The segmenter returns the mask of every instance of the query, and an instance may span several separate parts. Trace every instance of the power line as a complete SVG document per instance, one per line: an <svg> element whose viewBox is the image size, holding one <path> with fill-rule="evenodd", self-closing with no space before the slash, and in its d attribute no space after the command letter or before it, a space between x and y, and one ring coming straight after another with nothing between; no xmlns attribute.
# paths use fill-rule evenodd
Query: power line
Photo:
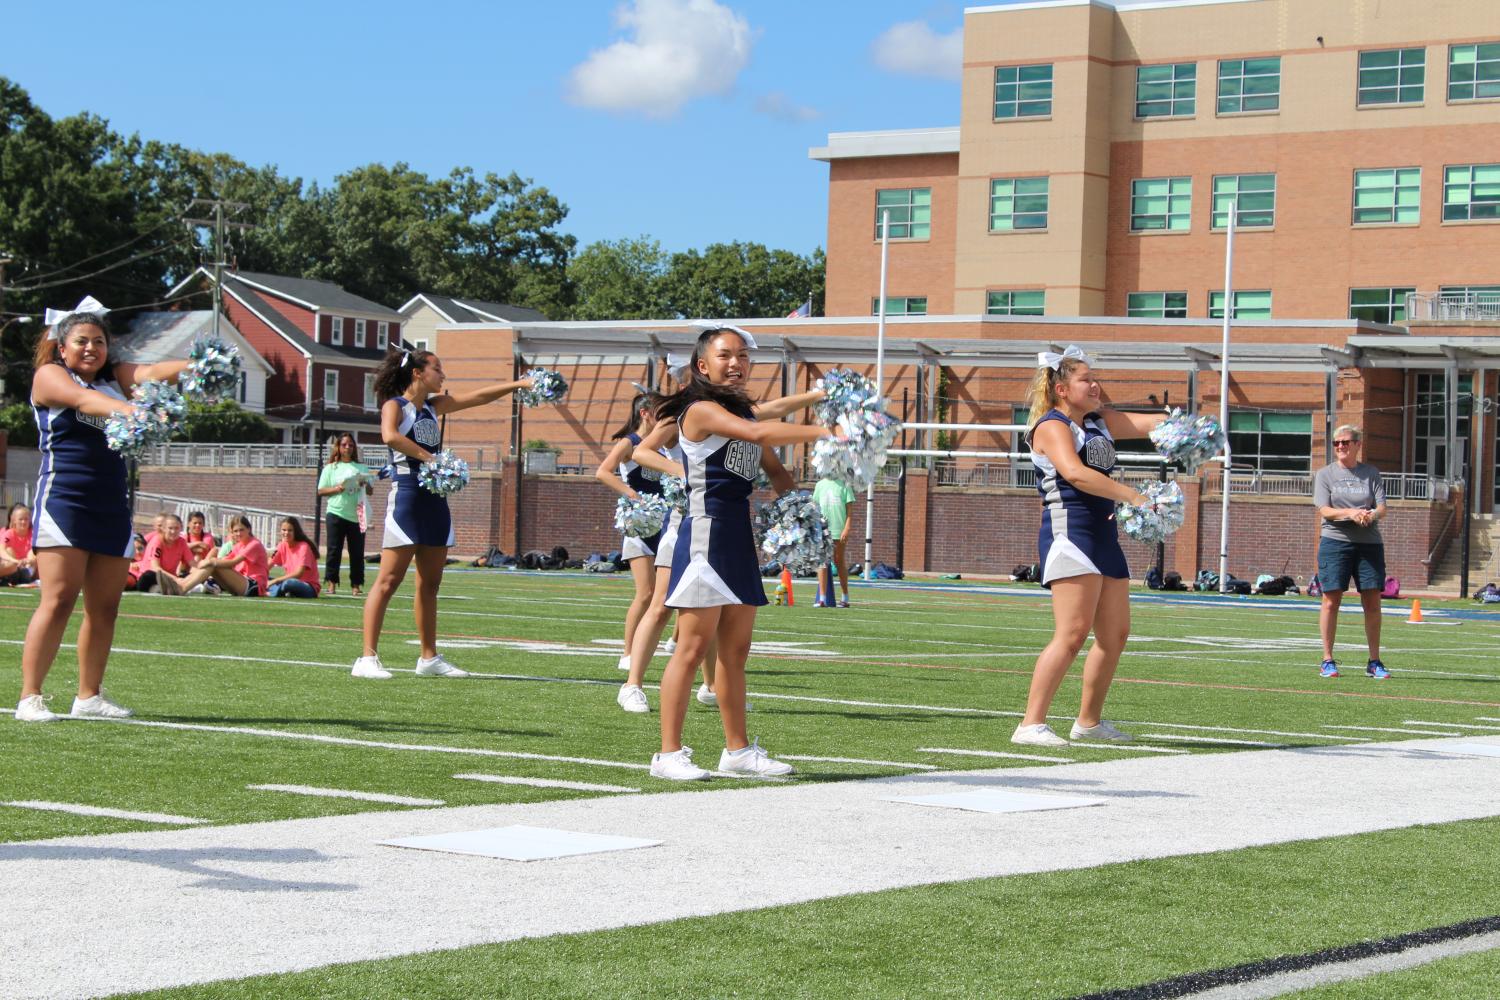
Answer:
<svg viewBox="0 0 1500 1000"><path fill-rule="evenodd" d="M32 275L27 275L27 280L39 281L73 269L94 260L123 250L167 227L175 224L182 220L179 214L136 236L120 245L97 253L64 266L54 265L54 270ZM40 260L45 258L31 258Z"/></svg>
<svg viewBox="0 0 1500 1000"><path fill-rule="evenodd" d="M90 273L28 285L13 285L8 288L9 292L24 293L86 281L104 274L131 263L190 245L191 241L181 240L137 254Z"/></svg>

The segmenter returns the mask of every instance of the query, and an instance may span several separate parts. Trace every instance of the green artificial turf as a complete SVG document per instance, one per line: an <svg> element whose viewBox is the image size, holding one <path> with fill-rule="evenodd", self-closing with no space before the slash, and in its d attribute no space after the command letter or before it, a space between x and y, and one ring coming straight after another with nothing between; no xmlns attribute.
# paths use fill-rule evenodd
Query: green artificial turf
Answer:
<svg viewBox="0 0 1500 1000"><path fill-rule="evenodd" d="M1405 1000L1454 1000L1458 998L1492 998L1500 994L1500 949L1476 954L1440 960L1410 969L1300 991L1287 995L1288 1000L1389 1000L1396 997Z"/></svg>

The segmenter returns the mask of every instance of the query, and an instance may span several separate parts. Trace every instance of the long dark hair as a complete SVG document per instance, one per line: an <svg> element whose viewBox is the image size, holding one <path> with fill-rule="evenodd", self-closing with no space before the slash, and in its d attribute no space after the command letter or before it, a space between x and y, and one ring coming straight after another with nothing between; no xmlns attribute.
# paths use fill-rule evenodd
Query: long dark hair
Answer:
<svg viewBox="0 0 1500 1000"><path fill-rule="evenodd" d="M727 328L709 328L698 336L688 367L688 379L680 391L665 398L656 409L658 420L677 420L692 402L705 401L715 402L734 415L746 419L754 419L753 405L743 391L736 387L711 383L698 368L698 361L706 355L709 345L720 335L732 335L744 340L738 332Z"/></svg>
<svg viewBox="0 0 1500 1000"><path fill-rule="evenodd" d="M661 394L651 391L646 391L635 396L632 401L629 416L626 423L611 436L611 440L619 440L637 432L641 424L641 415L643 411L655 411L661 404L664 398Z"/></svg>
<svg viewBox="0 0 1500 1000"><path fill-rule="evenodd" d="M110 353L96 378L108 379L112 377L114 359L112 355L113 339L106 316L98 313L75 312L55 324L56 339L49 338L48 331L43 330L38 340L33 360L33 369L39 369L47 364L62 364L61 347L68 333L80 326L96 326L104 333L107 349Z"/></svg>
<svg viewBox="0 0 1500 1000"><path fill-rule="evenodd" d="M294 543L306 543L311 550L315 560L319 557L318 548L306 534L298 518L294 516L288 516L282 520L281 525L290 527Z"/></svg>
<svg viewBox="0 0 1500 1000"><path fill-rule="evenodd" d="M347 437L351 443L351 455L348 461L353 462L359 462L357 440L351 432L341 432L329 438L329 453L325 464L335 464L338 460L338 456L342 440Z"/></svg>
<svg viewBox="0 0 1500 1000"><path fill-rule="evenodd" d="M431 359L436 356L433 352L425 350L406 351L401 349L393 349L385 357L375 371L373 389L381 404L388 400L402 395L410 385L416 371L424 370Z"/></svg>

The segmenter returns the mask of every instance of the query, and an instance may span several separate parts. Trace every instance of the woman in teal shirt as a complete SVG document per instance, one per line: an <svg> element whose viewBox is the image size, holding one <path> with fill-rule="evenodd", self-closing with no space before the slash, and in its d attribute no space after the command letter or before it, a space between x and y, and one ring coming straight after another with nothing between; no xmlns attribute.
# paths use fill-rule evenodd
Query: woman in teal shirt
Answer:
<svg viewBox="0 0 1500 1000"><path fill-rule="evenodd" d="M346 432L332 440L328 461L321 473L318 486L319 496L327 498L326 528L328 537L324 581L326 594L334 595L339 581L342 552L346 545L349 553L351 593L361 597L364 583L365 520L360 515L364 496L373 492L371 471L359 462L357 444L352 435Z"/></svg>

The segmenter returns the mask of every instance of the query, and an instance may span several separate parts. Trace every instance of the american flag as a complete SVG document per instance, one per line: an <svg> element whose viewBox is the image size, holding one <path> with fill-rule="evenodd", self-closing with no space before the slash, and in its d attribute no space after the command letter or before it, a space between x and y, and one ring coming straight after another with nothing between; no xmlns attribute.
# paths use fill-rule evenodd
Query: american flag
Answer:
<svg viewBox="0 0 1500 1000"><path fill-rule="evenodd" d="M806 318L812 316L812 298L810 295L807 300L793 311L788 314L787 318Z"/></svg>

